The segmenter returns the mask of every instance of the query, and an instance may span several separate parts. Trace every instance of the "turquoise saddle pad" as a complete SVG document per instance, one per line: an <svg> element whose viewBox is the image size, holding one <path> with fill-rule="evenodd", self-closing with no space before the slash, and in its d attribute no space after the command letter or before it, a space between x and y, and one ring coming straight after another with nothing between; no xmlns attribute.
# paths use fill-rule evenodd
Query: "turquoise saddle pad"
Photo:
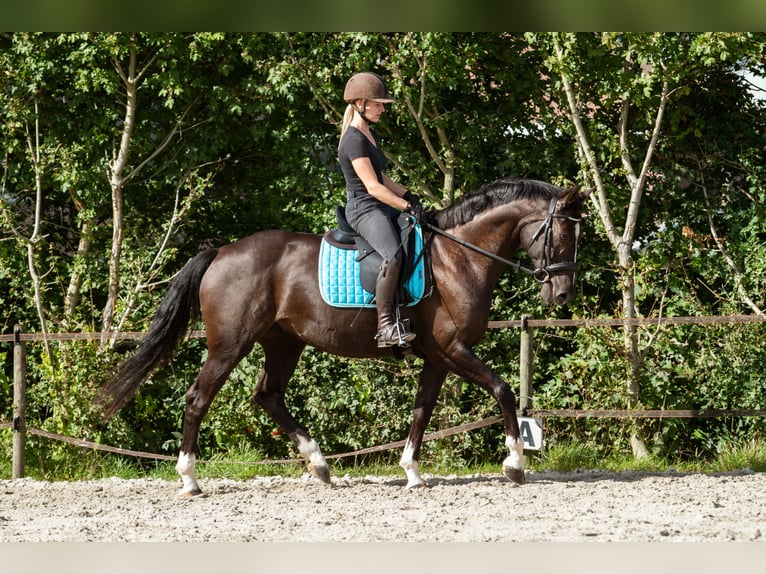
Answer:
<svg viewBox="0 0 766 574"><path fill-rule="evenodd" d="M369 292L363 288L361 280L360 262L356 261L359 252L354 248L346 249L338 247L330 243L323 237L320 248L319 261L319 284L321 296L327 304L337 307L365 307L374 308L374 293ZM420 225L416 225L413 231L415 235L413 260L417 263L403 285L409 300L406 306L412 306L416 304L422 299L425 289L425 266L422 254L423 246L423 237Z"/></svg>

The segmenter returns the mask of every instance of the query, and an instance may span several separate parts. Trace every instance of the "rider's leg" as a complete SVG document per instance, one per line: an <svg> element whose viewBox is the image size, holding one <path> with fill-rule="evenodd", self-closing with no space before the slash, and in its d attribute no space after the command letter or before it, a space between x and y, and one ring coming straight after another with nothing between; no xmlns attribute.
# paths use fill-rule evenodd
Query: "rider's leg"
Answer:
<svg viewBox="0 0 766 574"><path fill-rule="evenodd" d="M405 331L403 325L396 320L396 299L402 258L398 225L395 220L399 212L386 206L381 207L379 201L372 202L348 204L346 214L349 222L383 259L376 284L375 299L378 316L378 333L375 337L379 347L406 346L415 338L415 334Z"/></svg>
<svg viewBox="0 0 766 574"><path fill-rule="evenodd" d="M381 266L376 285L375 299L378 318L378 331L375 337L378 347L407 346L415 337L414 333L406 331L404 327L395 317L396 305L396 293L398 286L400 270L396 262L385 260Z"/></svg>

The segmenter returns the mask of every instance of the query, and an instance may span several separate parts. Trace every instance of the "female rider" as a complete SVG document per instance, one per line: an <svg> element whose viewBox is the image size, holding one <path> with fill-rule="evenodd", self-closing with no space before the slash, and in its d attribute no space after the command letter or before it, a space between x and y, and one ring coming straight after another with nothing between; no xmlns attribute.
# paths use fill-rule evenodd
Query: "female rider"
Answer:
<svg viewBox="0 0 766 574"><path fill-rule="evenodd" d="M400 211L407 211L419 219L424 213L417 197L389 177L385 172L387 162L374 130L369 126L379 121L387 103L393 102L381 77L373 73L357 73L349 79L344 89L344 100L348 103L342 125L338 156L346 184L347 195L346 216L349 223L383 258L376 283L375 298L378 321L376 338L378 347L407 346L415 338L415 334L406 330L395 318L395 301L402 261L399 229L396 220Z"/></svg>

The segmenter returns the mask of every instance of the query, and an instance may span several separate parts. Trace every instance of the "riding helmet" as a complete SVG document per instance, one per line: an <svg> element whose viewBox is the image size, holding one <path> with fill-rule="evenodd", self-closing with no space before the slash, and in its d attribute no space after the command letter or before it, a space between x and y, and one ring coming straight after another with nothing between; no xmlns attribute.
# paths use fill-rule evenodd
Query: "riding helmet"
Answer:
<svg viewBox="0 0 766 574"><path fill-rule="evenodd" d="M382 103L390 103L394 101L389 94L385 82L379 75L369 72L365 72L356 74L349 79L345 87L343 99L349 104L358 99L370 100Z"/></svg>

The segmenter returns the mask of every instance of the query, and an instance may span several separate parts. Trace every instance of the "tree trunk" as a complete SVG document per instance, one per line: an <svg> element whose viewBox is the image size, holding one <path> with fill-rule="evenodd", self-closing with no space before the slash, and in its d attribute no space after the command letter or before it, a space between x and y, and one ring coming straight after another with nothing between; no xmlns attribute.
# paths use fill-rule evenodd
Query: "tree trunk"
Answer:
<svg viewBox="0 0 766 574"><path fill-rule="evenodd" d="M46 354L52 362L53 357L47 335L47 321L43 304L43 284L37 266L35 247L43 238L40 231L42 222L42 205L43 197L40 152L39 112L37 98L34 99L35 117L34 137L27 126L27 139L28 147L35 174L35 206L34 225L31 237L24 241L27 249L28 268L33 287L36 310L40 321L41 331L44 337L44 346Z"/></svg>
<svg viewBox="0 0 766 574"><path fill-rule="evenodd" d="M83 278L82 272L78 268L76 263L70 279L65 298L64 307L64 319L66 324L71 326L81 297L81 290ZM86 258L91 252L91 244L92 222L88 219L84 220L81 228L76 257L75 262L80 261Z"/></svg>
<svg viewBox="0 0 766 574"><path fill-rule="evenodd" d="M639 348L638 331L636 325L626 324L623 328L623 343L629 365L627 386L629 403L630 408L637 406L641 399L641 392L640 377L643 365L642 353ZM623 305L623 318L630 320L636 317L635 306L635 266L629 252L631 246L622 244L620 252L620 275ZM649 454L644 437L640 435L640 429L637 427L632 430L630 441L633 456L638 459L648 457Z"/></svg>
<svg viewBox="0 0 766 574"><path fill-rule="evenodd" d="M597 193L591 196L603 224L608 238L617 254L623 309L623 318L630 320L636 317L635 284L635 267L631 254L631 249L635 236L638 213L651 161L661 129L662 121L669 94L669 83L663 80L658 108L652 132L639 174L634 170L631 159L631 150L628 143L630 98L626 96L622 102L619 130L620 157L630 189L630 195L623 233L618 232L611 214L599 165L582 120L574 86L566 74L561 72L562 84L583 161L595 184ZM643 365L643 359L639 347L637 326L625 325L623 331L623 344L629 364L627 387L628 400L631 406L639 404L641 396L640 377ZM649 455L644 439L640 436L636 426L630 439L633 455L637 458L643 458ZM557 35L554 35L554 46L557 58L564 69L565 54Z"/></svg>
<svg viewBox="0 0 766 574"><path fill-rule="evenodd" d="M119 294L120 265L123 236L123 199L124 173L127 163L129 149L134 128L137 102L138 80L136 73L137 56L136 49L132 48L130 52L129 68L126 74L115 59L115 67L120 75L125 86L127 99L123 129L119 151L110 165L109 180L112 198L112 222L113 228L112 243L109 262L109 283L107 293L107 300L104 308L102 322L102 330L105 334L111 330L114 320L116 304Z"/></svg>

